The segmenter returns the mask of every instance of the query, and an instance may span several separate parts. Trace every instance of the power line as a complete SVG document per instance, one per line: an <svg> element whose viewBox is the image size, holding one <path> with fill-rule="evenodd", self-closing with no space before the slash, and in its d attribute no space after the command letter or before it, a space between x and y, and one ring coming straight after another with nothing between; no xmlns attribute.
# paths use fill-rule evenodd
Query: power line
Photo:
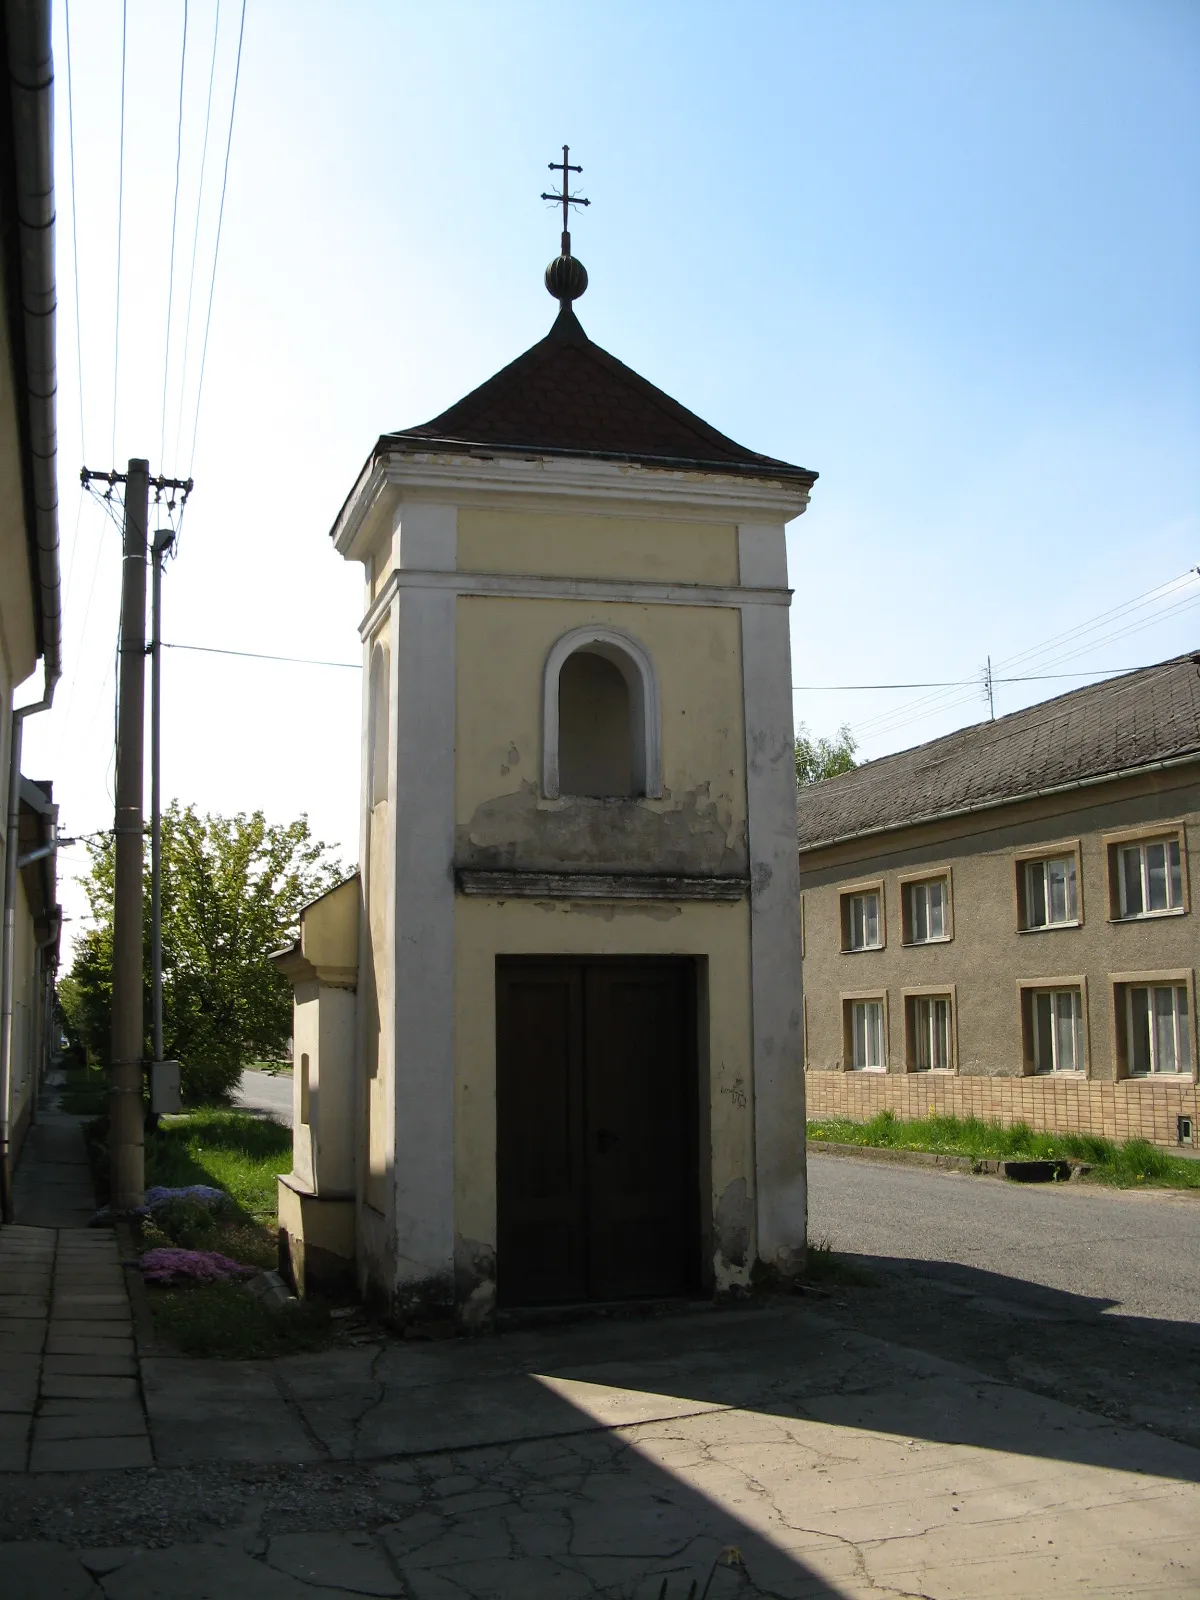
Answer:
<svg viewBox="0 0 1200 1600"><path fill-rule="evenodd" d="M1142 608L1181 586L1192 582L1200 573L1197 568L1190 568L1174 578L1156 586L1111 609L1053 636L1045 642L998 662L998 667L1012 666L1045 653L1056 646L1070 642L1083 634L1094 632L1107 622Z"/></svg>
<svg viewBox="0 0 1200 1600"><path fill-rule="evenodd" d="M168 286L168 301L165 340L159 466L160 473L164 470L165 434L167 418L166 410L174 279L174 262L180 175L188 15L188 0L184 0L176 155Z"/></svg>
<svg viewBox="0 0 1200 1600"><path fill-rule="evenodd" d="M116 439L119 362L119 339L121 292L125 118L126 56L127 30L127 0L123 0L122 11L122 33L118 211L117 267L116 272L116 303L114 337L114 372L112 418L112 444L110 459L116 460Z"/></svg>
<svg viewBox="0 0 1200 1600"><path fill-rule="evenodd" d="M975 693L960 696L909 716L900 716L889 721L886 716L876 719L867 738L878 739L897 732L932 715L945 713L976 700L978 696L978 683ZM1100 642L1110 642L1156 626L1170 617L1200 604L1200 594L1179 602L1149 618L1120 629ZM1062 657L1068 660L1070 654L1082 654L1096 647L1094 642ZM1090 675L1083 673L1067 673L1060 676L1073 677ZM898 707L896 712L903 713L905 707ZM861 727L855 731L863 738ZM1018 678L1010 681L1029 681ZM1009 680L997 678L996 682Z"/></svg>
<svg viewBox="0 0 1200 1600"><path fill-rule="evenodd" d="M73 575L75 568L78 549L80 525L84 500L84 492L81 487L79 495L72 538L71 550L63 599L63 611L65 616L70 598Z"/></svg>
<svg viewBox="0 0 1200 1600"><path fill-rule="evenodd" d="M194 462L213 302L225 203L230 156L239 81L246 9L246 0L242 0L241 15L230 116L213 261L200 371L198 382L193 434L187 476L191 478Z"/></svg>
<svg viewBox="0 0 1200 1600"><path fill-rule="evenodd" d="M973 686L979 683L978 677L960 680L945 680L928 682L861 684L804 684L791 686L794 691L816 692L827 691L892 690L919 688L944 688ZM1083 669L1075 672L1032 674L1008 676L993 675L992 682L997 683L1006 683L1044 681L1092 676L1100 677L1117 676L1144 669L1138 667Z"/></svg>
<svg viewBox="0 0 1200 1600"><path fill-rule="evenodd" d="M348 663L237 650L182 643L169 643L162 640L162 648L251 659L361 671L361 663Z"/></svg>
<svg viewBox="0 0 1200 1600"><path fill-rule="evenodd" d="M1194 568L1059 634L1040 644L1006 658L995 664L1001 668L1035 662L1037 657L1053 651L1055 646L1075 641L1151 604L1167 599L1183 585L1192 582L1198 574ZM946 691L961 686L957 682L934 686L934 692L870 717L856 727L855 732L861 738L878 738L932 715L950 711L970 701L973 695L949 697ZM1071 649L1062 650L1040 664L1047 669L1116 641L1168 617L1194 603L1190 598L1129 627L1112 628ZM960 680L964 688L968 682L981 680Z"/></svg>
<svg viewBox="0 0 1200 1600"><path fill-rule="evenodd" d="M180 397L173 453L173 464L177 464L185 403L190 332L195 276L197 262L208 143L210 128L219 31L220 0L216 1L213 42L198 190L186 313Z"/></svg>

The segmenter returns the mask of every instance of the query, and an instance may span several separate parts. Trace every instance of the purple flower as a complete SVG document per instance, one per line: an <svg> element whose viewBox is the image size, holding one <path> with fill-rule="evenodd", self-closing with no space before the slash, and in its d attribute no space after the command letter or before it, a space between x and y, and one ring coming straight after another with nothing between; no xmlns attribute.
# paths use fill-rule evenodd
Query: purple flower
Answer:
<svg viewBox="0 0 1200 1600"><path fill-rule="evenodd" d="M175 1247L159 1247L143 1253L137 1262L147 1281L168 1284L180 1279L191 1279L201 1282L225 1281L253 1275L257 1269L239 1263L218 1252L189 1250Z"/></svg>

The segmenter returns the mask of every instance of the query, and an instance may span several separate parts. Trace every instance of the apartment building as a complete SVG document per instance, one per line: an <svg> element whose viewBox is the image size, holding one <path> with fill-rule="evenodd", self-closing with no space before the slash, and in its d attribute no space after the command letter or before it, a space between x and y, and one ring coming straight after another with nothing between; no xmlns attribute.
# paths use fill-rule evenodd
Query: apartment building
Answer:
<svg viewBox="0 0 1200 1600"><path fill-rule="evenodd" d="M799 804L807 1116L866 1118L887 1107L903 1118L942 1112L1184 1146L1199 1140L1196 1023L1197 924L1193 914L1190 854L1200 830L1200 658L1197 653L1094 685L885 758L802 791Z"/></svg>

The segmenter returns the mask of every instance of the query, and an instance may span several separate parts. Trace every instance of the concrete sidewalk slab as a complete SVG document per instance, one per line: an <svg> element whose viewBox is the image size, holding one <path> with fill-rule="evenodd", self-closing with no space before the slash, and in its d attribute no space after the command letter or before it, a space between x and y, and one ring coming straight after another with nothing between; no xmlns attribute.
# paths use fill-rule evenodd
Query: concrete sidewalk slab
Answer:
<svg viewBox="0 0 1200 1600"><path fill-rule="evenodd" d="M51 1597L55 1600L96 1600L100 1593L91 1577L76 1556L59 1545L41 1542L9 1544L3 1547L5 1580L13 1597Z"/></svg>
<svg viewBox="0 0 1200 1600"><path fill-rule="evenodd" d="M43 1403L36 1418L36 1438L47 1441L82 1438L144 1437L146 1433L145 1417L139 1401L112 1401L72 1402L58 1401Z"/></svg>
<svg viewBox="0 0 1200 1600"><path fill-rule="evenodd" d="M146 1437L120 1436L89 1437L57 1440L41 1439L36 1433L30 1452L29 1471L34 1472L67 1472L110 1471L152 1467L154 1463L149 1441Z"/></svg>
<svg viewBox="0 0 1200 1600"><path fill-rule="evenodd" d="M29 1439L32 1427L32 1413L13 1413L0 1413L0 1472L19 1472L24 1470L27 1459Z"/></svg>
<svg viewBox="0 0 1200 1600"><path fill-rule="evenodd" d="M40 1354L46 1342L48 1323L43 1319L21 1319L0 1325L0 1362L5 1361L9 1355L26 1354Z"/></svg>
<svg viewBox="0 0 1200 1600"><path fill-rule="evenodd" d="M137 1375L137 1365L131 1350L119 1349L110 1354L92 1348L90 1352L65 1354L47 1350L43 1359L42 1370L46 1376L108 1376L134 1379ZM102 1341L107 1345L124 1345L126 1341Z"/></svg>
<svg viewBox="0 0 1200 1600"><path fill-rule="evenodd" d="M206 1545L148 1551L124 1564L103 1582L106 1600L302 1600L320 1600L352 1593L348 1588L330 1588L301 1582L237 1551Z"/></svg>
<svg viewBox="0 0 1200 1600"><path fill-rule="evenodd" d="M112 1486L112 1466L150 1458L137 1405L41 1398L30 1465L48 1473L108 1466L59 1503L82 1506L101 1492L115 1496L103 1513L116 1545L157 1539L174 1515L195 1531L197 1511L224 1504L220 1534L188 1532L189 1542L124 1558L102 1577L105 1600L217 1600L359 1593L460 1600L656 1599L664 1580L672 1600L712 1580L708 1600L877 1600L880 1593L1016 1600L1062 1592L1098 1599L1130 1594L1191 1600L1200 1589L1200 1451L980 1375L964 1366L849 1331L799 1302L765 1308L591 1324L426 1345L396 1344L259 1362L206 1362L156 1356L141 1362L159 1468ZM148 1536L134 1531L144 1501ZM85 1535L98 1544L95 1509Z"/></svg>
<svg viewBox="0 0 1200 1600"><path fill-rule="evenodd" d="M41 1357L35 1354L23 1353L11 1353L0 1359L0 1412L18 1411L24 1412L33 1410L37 1396Z"/></svg>
<svg viewBox="0 0 1200 1600"><path fill-rule="evenodd" d="M133 1401L138 1397L137 1381L132 1377L56 1374L43 1370L41 1380L41 1394L44 1400Z"/></svg>
<svg viewBox="0 0 1200 1600"><path fill-rule="evenodd" d="M96 1330L90 1335L84 1336L74 1333L61 1332L62 1324L56 1323L54 1329L49 1332L46 1339L45 1352L46 1356L85 1356L92 1354L102 1357L111 1354L115 1356L132 1356L134 1352L134 1341L131 1333L120 1331Z"/></svg>
<svg viewBox="0 0 1200 1600"><path fill-rule="evenodd" d="M270 1539L266 1555L268 1565L306 1583L338 1588L362 1595L389 1597L403 1596L406 1591L376 1541L369 1534L352 1532L346 1534L319 1532L283 1535Z"/></svg>
<svg viewBox="0 0 1200 1600"><path fill-rule="evenodd" d="M320 1459L322 1451L313 1443L295 1409L284 1398L270 1362L220 1362L155 1356L141 1362L143 1390L157 1460L164 1466L209 1461L308 1463Z"/></svg>

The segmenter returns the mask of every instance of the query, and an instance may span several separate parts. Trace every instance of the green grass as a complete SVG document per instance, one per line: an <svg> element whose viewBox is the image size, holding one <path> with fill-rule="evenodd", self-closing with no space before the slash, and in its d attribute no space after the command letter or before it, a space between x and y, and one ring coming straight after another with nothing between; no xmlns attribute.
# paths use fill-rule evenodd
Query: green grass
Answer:
<svg viewBox="0 0 1200 1600"><path fill-rule="evenodd" d="M816 1287L869 1286L876 1281L871 1273L835 1253L828 1239L808 1240L803 1281Z"/></svg>
<svg viewBox="0 0 1200 1600"><path fill-rule="evenodd" d="M1200 1160L1172 1156L1146 1141L1133 1139L1122 1144L1094 1136L1037 1132L1020 1122L1007 1126L974 1118L931 1117L904 1122L885 1110L864 1124L842 1119L808 1122L807 1132L809 1141L925 1151L981 1159L1066 1159L1091 1165L1090 1180L1121 1187L1149 1186L1200 1189Z"/></svg>
<svg viewBox="0 0 1200 1600"><path fill-rule="evenodd" d="M165 1117L146 1138L146 1187L206 1184L226 1190L233 1204L222 1212L188 1201L172 1201L141 1225L141 1248L174 1245L189 1249L216 1251L263 1270L277 1265L276 1176L292 1167L291 1131L273 1121L232 1109L202 1108L177 1117ZM255 1360L328 1346L331 1326L327 1305L307 1301L278 1311L268 1310L235 1282L150 1287L149 1300L157 1335L184 1355Z"/></svg>
<svg viewBox="0 0 1200 1600"><path fill-rule="evenodd" d="M278 1311L269 1311L237 1284L225 1283L150 1289L150 1301L157 1333L185 1355L234 1359L260 1359L327 1347L331 1325L328 1306L309 1301Z"/></svg>
<svg viewBox="0 0 1200 1600"><path fill-rule="evenodd" d="M245 1217L272 1228L276 1225L276 1177L292 1168L292 1132L277 1122L234 1109L202 1108L177 1117L163 1117L156 1132L146 1138L146 1185L181 1186L204 1183L226 1190Z"/></svg>

